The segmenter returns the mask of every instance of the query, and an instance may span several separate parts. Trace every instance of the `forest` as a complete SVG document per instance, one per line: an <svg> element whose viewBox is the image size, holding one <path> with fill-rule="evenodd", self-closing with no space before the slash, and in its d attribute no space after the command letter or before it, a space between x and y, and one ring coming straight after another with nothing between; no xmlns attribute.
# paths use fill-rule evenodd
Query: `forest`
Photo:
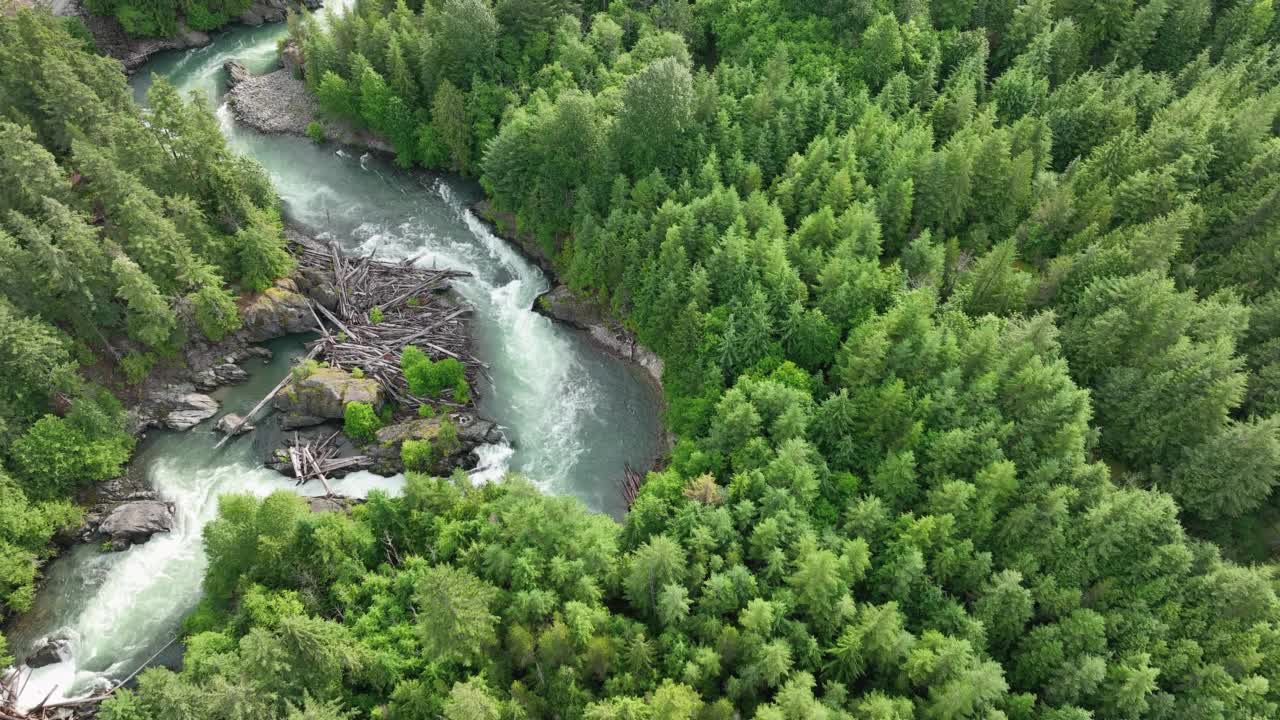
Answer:
<svg viewBox="0 0 1280 720"><path fill-rule="evenodd" d="M118 476L135 446L115 391L141 382L155 365L180 361L179 350L190 336L219 339L241 325L235 301L239 289L260 289L288 270L276 195L268 178L252 160L230 153L212 115L161 81L151 91L149 111L140 112L116 62L97 56L63 20L25 10L0 20L0 201L0 461L0 616L29 607L39 562L51 552L49 541L57 532L77 526L80 512L69 499L88 484Z"/></svg>
<svg viewBox="0 0 1280 720"><path fill-rule="evenodd" d="M1280 25L1275 0L613 0L357 0L349 10L290 19L307 86L329 117L371 129L393 144L398 165L467 174L545 250L570 288L621 318L664 359L665 423L680 440L621 523L515 477L488 485L410 473L403 498L374 494L350 513L311 513L296 495L227 496L206 532L205 600L185 622L183 669L152 668L102 706L104 720L284 719L879 720L1256 720L1280 716L1280 276ZM254 163L229 153L210 115L159 83L145 115L130 102L119 72L45 17L22 12L0 26L0 162L17 182L0 189L0 369L0 445L8 470L0 526L6 606L21 610L50 535L74 516L67 489L113 474L129 454L113 400L89 379L99 363L142 377L190 332L215 337L235 326L231 298L287 271L274 192Z"/></svg>

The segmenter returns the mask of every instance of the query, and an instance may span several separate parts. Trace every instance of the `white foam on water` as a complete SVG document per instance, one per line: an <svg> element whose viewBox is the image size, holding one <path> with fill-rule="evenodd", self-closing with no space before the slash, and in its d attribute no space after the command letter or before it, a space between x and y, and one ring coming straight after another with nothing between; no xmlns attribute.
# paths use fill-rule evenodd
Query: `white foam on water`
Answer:
<svg viewBox="0 0 1280 720"><path fill-rule="evenodd" d="M646 426L642 386L622 373L608 374L585 342L531 309L537 297L551 287L541 270L477 219L451 181L435 180L424 187L364 154L319 148L305 139L269 137L239 130L225 101L215 109L218 124L237 150L255 155L268 170L291 216L354 249L390 259L417 257L419 266L453 267L473 274L455 283L456 291L474 307L475 353L489 365L480 412L503 425L511 442L481 446L471 478L478 483L498 481L512 470L523 472L547 491L575 492L599 507L610 508L609 474L619 471L626 447L637 447L643 457ZM57 562L62 594L54 598L53 577L44 590L46 607L33 620L46 635L63 631L74 637L72 658L31 672L19 702L25 706L80 695L132 671L178 631L182 617L198 603L206 563L200 533L216 515L218 495L242 491L262 496L294 485L258 465L243 442L215 455L207 431L181 436L150 462L149 480L164 498L175 503L179 521L174 530L120 553L101 553L83 546ZM261 69L275 52L275 33L235 30L221 36L213 46L186 54L169 68L181 90L199 89L214 99L225 60L235 58ZM396 495L403 491L403 477L384 478L364 472L329 483L336 493L361 497L374 490ZM318 482L294 489L304 496L324 493Z"/></svg>
<svg viewBox="0 0 1280 720"><path fill-rule="evenodd" d="M205 526L217 517L218 497L232 493L246 493L261 497L294 487L276 472L251 464L248 447L232 448L221 458L208 449L191 451L190 456L160 456L151 461L147 478L163 500L174 504L176 522L171 532L158 534L145 543L117 553L103 553L92 557L73 570L87 592L80 611L68 625L50 631L74 638L70 659L31 671L17 704L27 709L49 698L54 701L76 697L126 674L176 632L185 614L199 602L206 561L201 538ZM335 492L352 497L365 497L374 489L397 496L403 489L403 477L384 478L365 472L330 482ZM306 486L295 490L303 495L323 495L323 488Z"/></svg>

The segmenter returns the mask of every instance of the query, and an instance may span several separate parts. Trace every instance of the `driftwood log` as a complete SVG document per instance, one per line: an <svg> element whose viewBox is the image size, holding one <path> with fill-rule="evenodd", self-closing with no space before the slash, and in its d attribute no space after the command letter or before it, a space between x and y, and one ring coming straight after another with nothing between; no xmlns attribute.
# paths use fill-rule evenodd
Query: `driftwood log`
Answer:
<svg viewBox="0 0 1280 720"><path fill-rule="evenodd" d="M334 310L309 300L310 311L320 338L310 344L306 360L319 359L338 369L357 369L378 382L386 395L404 408L416 408L427 401L412 394L400 366L401 353L409 344L417 347L434 360L453 357L463 363L471 386L485 366L470 354L468 317L472 308L440 297L452 279L471 276L465 272L448 269L416 267L417 257L395 262L374 259L374 253L356 258L345 257L332 241L326 249L308 242L295 245L295 256L302 272L312 271L332 281ZM353 458L340 460L315 454L324 450L318 447L300 447L290 453L296 471L305 471L298 477L324 477L335 469L358 465ZM220 448L273 399L289 383L288 375L216 444ZM432 403L459 408L459 404L436 399Z"/></svg>
<svg viewBox="0 0 1280 720"><path fill-rule="evenodd" d="M341 433L335 432L324 439L319 441L300 442L296 432L288 448L289 456L297 485L302 485L312 480L319 480L325 489L327 496L332 496L333 492L328 483L329 475L338 470L362 469L371 466L371 460L364 455L341 458L336 457L338 452L335 441Z"/></svg>
<svg viewBox="0 0 1280 720"><path fill-rule="evenodd" d="M177 641L176 635L126 677L113 683L109 688L78 698L48 702L57 688L53 688L40 703L26 711L18 709L18 700L30 675L19 671L12 673L0 683L0 720L66 720L70 718L87 718L96 717L99 704L110 697L119 688L125 686Z"/></svg>
<svg viewBox="0 0 1280 720"><path fill-rule="evenodd" d="M622 494L626 504L626 509L629 511L634 503L645 480L645 476L641 473L637 471L627 462L624 466L623 475L619 483Z"/></svg>
<svg viewBox="0 0 1280 720"><path fill-rule="evenodd" d="M300 267L332 278L335 300L333 311L312 301L311 310L321 337L311 347L320 349L317 357L340 369L360 368L366 377L375 378L386 394L404 408L416 408L425 401L411 393L400 366L401 352L412 344L434 360L451 357L463 363L471 384L485 366L470 354L468 318L472 308L441 297L438 291L446 289L451 280L471 275L458 270L416 267L417 257L398 262L376 260L372 254L356 258L345 257L332 242L326 251L309 244L301 245L297 255ZM436 404L454 405L435 399Z"/></svg>

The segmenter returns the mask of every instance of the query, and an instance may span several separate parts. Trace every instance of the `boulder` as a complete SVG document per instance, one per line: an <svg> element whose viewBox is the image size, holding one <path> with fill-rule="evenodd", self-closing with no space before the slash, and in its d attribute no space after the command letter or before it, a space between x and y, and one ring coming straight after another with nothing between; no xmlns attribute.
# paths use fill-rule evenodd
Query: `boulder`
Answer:
<svg viewBox="0 0 1280 720"><path fill-rule="evenodd" d="M401 459L401 452L404 442L409 440L434 442L439 432L441 422L439 418L411 418L382 428L377 431L376 440L364 448L365 453L373 462L373 471L383 475L394 475L404 471L404 465ZM444 474L446 462L437 462L436 466L426 469L437 474Z"/></svg>
<svg viewBox="0 0 1280 720"><path fill-rule="evenodd" d="M255 429L252 423L243 422L243 416L233 413L228 413L219 419L216 425L216 429L224 435L229 434L240 435Z"/></svg>
<svg viewBox="0 0 1280 720"><path fill-rule="evenodd" d="M375 442L364 448L364 452L373 462L372 471L384 475L393 475L405 470L400 454L406 440L429 441L439 450L437 439L441 425L441 418L411 418L382 428L377 433ZM457 429L457 441L454 448L445 456L437 456L434 465L424 470L441 475L449 473L456 467L470 467L474 465L473 450L480 445L501 442L504 437L496 424L468 413L460 413L449 418Z"/></svg>
<svg viewBox="0 0 1280 720"><path fill-rule="evenodd" d="M102 521L97 530L98 534L110 542L112 549L124 549L133 544L144 543L157 533L170 531L174 527L175 519L172 504L156 500L146 500L125 503L117 507Z"/></svg>
<svg viewBox="0 0 1280 720"><path fill-rule="evenodd" d="M322 497L312 497L308 499L309 510L314 513L331 512L349 512L351 507L356 503L353 499L340 496L332 496Z"/></svg>
<svg viewBox="0 0 1280 720"><path fill-rule="evenodd" d="M242 382L248 379L248 373L233 362L226 362L193 374L193 381L200 390L211 390L224 385Z"/></svg>
<svg viewBox="0 0 1280 720"><path fill-rule="evenodd" d="M296 276L296 282L299 289L318 304L330 310L336 310L338 302L338 295L333 283L331 274L315 268L302 268Z"/></svg>
<svg viewBox="0 0 1280 720"><path fill-rule="evenodd" d="M229 60L224 63L224 69L227 75L229 87L234 87L250 77L251 73L238 60Z"/></svg>
<svg viewBox="0 0 1280 720"><path fill-rule="evenodd" d="M307 298L301 294L291 279L281 279L265 291L242 301L240 311L243 322L242 334L248 342L259 342L314 329L314 319L308 306Z"/></svg>
<svg viewBox="0 0 1280 720"><path fill-rule="evenodd" d="M130 431L136 435L149 428L162 427L178 430L186 430L217 413L219 404L207 395L196 392L196 386L190 383L181 382L167 384L147 385L144 396L130 410Z"/></svg>
<svg viewBox="0 0 1280 720"><path fill-rule="evenodd" d="M546 316L585 331L595 345L618 357L636 364L656 383L660 384L664 368L662 359L651 350L640 343L634 334L600 310L596 304L575 295L567 286L559 285L539 297L535 304L535 310Z"/></svg>
<svg viewBox="0 0 1280 720"><path fill-rule="evenodd" d="M37 642L31 653L27 657L24 664L33 669L44 667L63 662L71 658L72 654L72 646L69 638L58 636L43 638Z"/></svg>
<svg viewBox="0 0 1280 720"><path fill-rule="evenodd" d="M204 394L192 392L174 396L171 408L164 417L164 425L170 429L182 431L191 428L216 414L220 408L216 400Z"/></svg>
<svg viewBox="0 0 1280 720"><path fill-rule="evenodd" d="M461 443L467 448L479 445L501 443L505 437L496 423L470 414L460 414L454 417L454 422L459 427L458 436Z"/></svg>
<svg viewBox="0 0 1280 720"><path fill-rule="evenodd" d="M370 404L376 409L383 404L383 392L377 382L370 378L357 378L342 369L321 367L316 369L302 379L294 378L275 397L273 403L277 410L296 419L304 417L327 419L343 419L346 404L352 402L362 402Z"/></svg>
<svg viewBox="0 0 1280 720"><path fill-rule="evenodd" d="M589 330L594 326L602 324L602 316L595 305L580 298L564 285L559 285L540 296L537 301L539 311L551 318L571 325L580 329Z"/></svg>

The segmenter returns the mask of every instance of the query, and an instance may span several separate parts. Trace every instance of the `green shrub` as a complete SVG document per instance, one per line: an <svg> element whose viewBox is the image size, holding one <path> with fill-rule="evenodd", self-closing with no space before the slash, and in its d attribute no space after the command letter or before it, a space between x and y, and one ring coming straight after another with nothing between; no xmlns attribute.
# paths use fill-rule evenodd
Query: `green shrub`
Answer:
<svg viewBox="0 0 1280 720"><path fill-rule="evenodd" d="M351 374L353 378L357 379L361 379L365 378L365 374L362 368L356 367L351 370Z"/></svg>
<svg viewBox="0 0 1280 720"><path fill-rule="evenodd" d="M235 301L235 297L223 287L210 284L187 296L194 308L197 324L204 335L209 339L215 342L221 341L227 334L241 327L242 323Z"/></svg>
<svg viewBox="0 0 1280 720"><path fill-rule="evenodd" d="M447 389L451 389L455 401L461 403L470 402L470 389L465 377L465 366L454 358L446 358L439 361L432 361L420 350L413 346L407 346L402 353L401 366L412 393L420 397L435 397Z"/></svg>
<svg viewBox="0 0 1280 720"><path fill-rule="evenodd" d="M127 33L134 36L156 36L162 34L160 25L153 16L138 8L128 4L123 4L116 9L115 16Z"/></svg>
<svg viewBox="0 0 1280 720"><path fill-rule="evenodd" d="M155 357L152 353L142 353L132 350L121 359L120 366L128 383L136 385L145 379L154 365Z"/></svg>
<svg viewBox="0 0 1280 720"><path fill-rule="evenodd" d="M442 458L453 454L461 449L461 443L458 436L458 426L447 417L443 417L438 432L435 438L435 447Z"/></svg>
<svg viewBox="0 0 1280 720"><path fill-rule="evenodd" d="M65 419L46 414L13 442L10 456L28 494L37 499L63 496L82 485L119 475L133 448L133 439L123 431L118 405L79 399Z"/></svg>
<svg viewBox="0 0 1280 720"><path fill-rule="evenodd" d="M377 324L383 321L384 317L383 311L379 307L374 307L369 312L369 319L371 323Z"/></svg>
<svg viewBox="0 0 1280 720"><path fill-rule="evenodd" d="M140 697L131 690L122 689L114 693L101 704L100 717L106 720L145 720L152 717Z"/></svg>
<svg viewBox="0 0 1280 720"><path fill-rule="evenodd" d="M313 359L307 359L294 366L291 370L293 380L299 382L309 377L321 368L321 364Z"/></svg>
<svg viewBox="0 0 1280 720"><path fill-rule="evenodd" d="M226 24L230 19L224 11L215 11L203 4L197 2L191 4L186 11L185 16L186 26L191 29L204 31L216 29Z"/></svg>
<svg viewBox="0 0 1280 720"><path fill-rule="evenodd" d="M417 413L419 417L426 418L430 418L435 417L436 413L435 408L429 404L424 403L418 407Z"/></svg>
<svg viewBox="0 0 1280 720"><path fill-rule="evenodd" d="M77 16L59 17L64 28L72 37L84 44L85 48L91 52L97 53L98 51L96 40L88 29L83 19Z"/></svg>
<svg viewBox="0 0 1280 720"><path fill-rule="evenodd" d="M406 440L403 444L401 450L401 458L406 471L422 472L427 471L434 462L434 451L429 440Z"/></svg>
<svg viewBox="0 0 1280 720"><path fill-rule="evenodd" d="M351 439L364 443L371 442L375 437L377 430L381 428L382 422L370 404L362 402L351 402L346 405L344 412L344 431Z"/></svg>
<svg viewBox="0 0 1280 720"><path fill-rule="evenodd" d="M326 141L327 137L325 130L322 124L316 121L312 121L307 126L305 130L306 136L316 143L322 143Z"/></svg>
<svg viewBox="0 0 1280 720"><path fill-rule="evenodd" d="M471 401L470 387L465 378L459 378L455 383L452 391L454 401L460 404L469 404Z"/></svg>

